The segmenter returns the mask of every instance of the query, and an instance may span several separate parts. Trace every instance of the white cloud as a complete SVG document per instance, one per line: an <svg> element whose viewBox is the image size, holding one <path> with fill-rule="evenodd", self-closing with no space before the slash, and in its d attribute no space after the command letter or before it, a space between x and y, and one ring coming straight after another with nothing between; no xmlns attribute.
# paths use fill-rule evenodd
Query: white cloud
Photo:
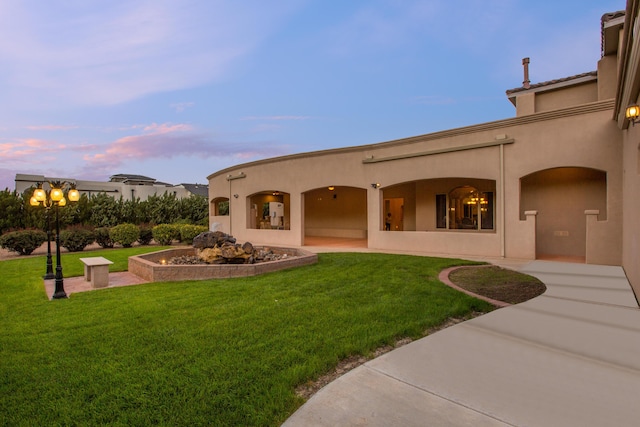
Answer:
<svg viewBox="0 0 640 427"><path fill-rule="evenodd" d="M171 109L172 108L178 113L184 112L185 110L194 106L195 106L195 102L180 102L178 103L174 103L170 104Z"/></svg>
<svg viewBox="0 0 640 427"><path fill-rule="evenodd" d="M276 115L272 116L250 116L244 117L240 120L254 121L256 120L269 121L293 121L306 120L311 118L310 116L290 115Z"/></svg>

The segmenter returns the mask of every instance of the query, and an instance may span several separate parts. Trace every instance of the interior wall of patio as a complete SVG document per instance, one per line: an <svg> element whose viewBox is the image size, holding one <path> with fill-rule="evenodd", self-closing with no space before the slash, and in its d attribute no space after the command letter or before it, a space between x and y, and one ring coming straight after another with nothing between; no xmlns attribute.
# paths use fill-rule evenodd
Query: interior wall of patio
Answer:
<svg viewBox="0 0 640 427"><path fill-rule="evenodd" d="M366 189L344 186L332 186L333 190L326 187L319 188L305 192L304 203L304 236L352 238L362 239L367 237L367 193Z"/></svg>
<svg viewBox="0 0 640 427"><path fill-rule="evenodd" d="M600 212L598 220L603 221L607 219L607 185L605 172L586 168L564 167L540 171L522 178L520 208L521 220L525 220L524 211L537 211L536 256L540 258L551 256L586 257L586 210L596 210Z"/></svg>

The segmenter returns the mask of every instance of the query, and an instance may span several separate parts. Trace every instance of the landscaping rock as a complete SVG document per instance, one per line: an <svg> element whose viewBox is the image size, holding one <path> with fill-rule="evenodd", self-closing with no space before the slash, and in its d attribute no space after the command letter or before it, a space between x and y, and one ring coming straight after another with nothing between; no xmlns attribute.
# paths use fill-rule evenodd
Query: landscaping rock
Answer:
<svg viewBox="0 0 640 427"><path fill-rule="evenodd" d="M193 246L197 251L197 257L201 262L209 264L252 264L258 262L266 262L278 260L286 257L286 255L279 255L274 253L268 248L255 248L252 243L246 242L241 245L236 243L236 239L232 236L220 231L209 231L200 234L193 239ZM194 263L192 259L175 259L170 263L175 264L189 264Z"/></svg>
<svg viewBox="0 0 640 427"><path fill-rule="evenodd" d="M194 248L199 249L212 248L221 246L225 243L236 244L236 239L232 236L220 231L208 231L198 235L194 238L192 243Z"/></svg>

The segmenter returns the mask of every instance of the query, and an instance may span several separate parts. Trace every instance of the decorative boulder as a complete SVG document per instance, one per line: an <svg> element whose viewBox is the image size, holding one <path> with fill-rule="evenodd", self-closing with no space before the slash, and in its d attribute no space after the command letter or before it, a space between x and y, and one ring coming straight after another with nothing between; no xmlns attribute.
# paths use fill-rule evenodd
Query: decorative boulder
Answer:
<svg viewBox="0 0 640 427"><path fill-rule="evenodd" d="M208 231L200 234L193 239L193 247L197 249L213 248L221 246L225 243L236 244L236 239L232 236L220 231Z"/></svg>
<svg viewBox="0 0 640 427"><path fill-rule="evenodd" d="M242 245L236 244L236 239L232 236L220 231L209 231L200 234L193 239L193 247L197 249L197 256L205 262L211 264L218 264L227 263L231 264L250 263L254 263L254 254L255 250L253 246L250 242L246 242Z"/></svg>

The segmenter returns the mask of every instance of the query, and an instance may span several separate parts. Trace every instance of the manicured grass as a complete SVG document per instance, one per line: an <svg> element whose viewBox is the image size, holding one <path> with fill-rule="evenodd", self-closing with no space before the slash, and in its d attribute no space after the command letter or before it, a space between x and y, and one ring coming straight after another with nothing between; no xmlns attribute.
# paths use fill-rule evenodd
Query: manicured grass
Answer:
<svg viewBox="0 0 640 427"><path fill-rule="evenodd" d="M48 301L42 284L44 256L0 262L0 425L279 425L304 402L294 392L295 387L330 370L342 358L352 354L365 354L402 336L421 337L426 329L474 311L490 311L492 306L446 287L437 280L439 270L465 261L395 255L391 254L321 254L318 264L252 278L156 283L73 294L68 300ZM115 261L112 271L126 269L126 257L149 247L92 252ZM64 254L65 276L82 275L81 254Z"/></svg>

